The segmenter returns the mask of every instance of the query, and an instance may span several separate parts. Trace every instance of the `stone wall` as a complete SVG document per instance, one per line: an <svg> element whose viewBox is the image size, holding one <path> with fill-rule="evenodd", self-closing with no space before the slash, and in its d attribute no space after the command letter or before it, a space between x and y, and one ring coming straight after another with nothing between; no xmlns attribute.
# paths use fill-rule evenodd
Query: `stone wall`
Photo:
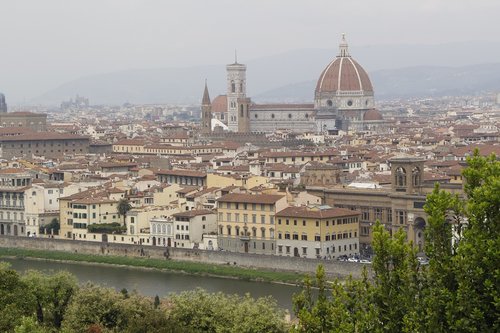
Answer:
<svg viewBox="0 0 500 333"><path fill-rule="evenodd" d="M347 277L351 275L357 279L361 276L364 265L356 263L340 262L333 260L323 260L253 254L237 253L221 251L210 251L187 249L158 247L139 245L116 244L40 238L32 238L8 236L0 236L0 247L9 248L20 248L69 252L99 255L109 255L142 257L200 262L210 264L228 264L246 267L270 269L284 271L294 271L304 273L314 273L318 264L323 264L328 275L332 277ZM369 270L371 266L366 266Z"/></svg>

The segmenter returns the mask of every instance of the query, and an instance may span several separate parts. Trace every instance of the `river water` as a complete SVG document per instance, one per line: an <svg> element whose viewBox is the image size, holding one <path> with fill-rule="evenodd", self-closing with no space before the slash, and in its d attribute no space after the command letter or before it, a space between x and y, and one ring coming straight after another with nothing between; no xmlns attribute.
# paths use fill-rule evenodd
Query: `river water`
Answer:
<svg viewBox="0 0 500 333"><path fill-rule="evenodd" d="M21 273L31 269L37 270L48 273L63 270L72 273L82 283L90 282L101 286L110 287L120 290L125 288L130 292L135 290L141 294L149 296L159 295L161 297L169 294L201 288L209 292L222 292L226 294L234 294L243 295L248 293L254 298L266 296L271 296L276 299L279 307L292 311L292 295L300 291L299 287L263 282L253 282L229 279L191 275L181 273L152 270L143 270L135 268L106 266L77 263L56 262L41 260L0 258L1 261L9 262L13 269Z"/></svg>

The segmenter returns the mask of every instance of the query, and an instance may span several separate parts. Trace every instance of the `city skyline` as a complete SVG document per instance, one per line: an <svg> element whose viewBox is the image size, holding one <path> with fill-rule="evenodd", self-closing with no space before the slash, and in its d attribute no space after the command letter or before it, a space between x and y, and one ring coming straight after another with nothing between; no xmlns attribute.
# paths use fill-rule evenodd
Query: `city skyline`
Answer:
<svg viewBox="0 0 500 333"><path fill-rule="evenodd" d="M500 7L495 1L477 1L471 9L467 1L455 1L452 8L444 1L413 1L402 6L394 1L377 2L377 6L361 1L350 3L316 3L286 2L259 3L240 1L218 1L203 3L192 1L171 3L128 1L99 3L90 1L67 4L60 1L9 3L1 5L6 14L0 23L0 29L11 32L3 36L3 51L0 55L0 62L5 63L0 80L0 88L14 104L33 98L67 81L90 75L130 69L178 67L225 63L237 48L242 61L278 54L297 49L335 49L340 34L346 31L349 40L360 46L392 44L441 44L474 41L500 42L495 26L499 25L494 15Z"/></svg>

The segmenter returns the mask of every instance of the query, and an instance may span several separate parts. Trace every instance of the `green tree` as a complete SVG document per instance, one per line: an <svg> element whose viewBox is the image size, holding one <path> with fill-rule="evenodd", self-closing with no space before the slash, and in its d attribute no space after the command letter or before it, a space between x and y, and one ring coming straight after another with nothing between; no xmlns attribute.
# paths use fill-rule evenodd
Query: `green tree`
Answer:
<svg viewBox="0 0 500 333"><path fill-rule="evenodd" d="M53 231L54 234L57 235L59 234L60 227L60 223L58 219L57 218L53 218L51 222L45 225L41 226L40 226L39 230L40 234L45 233L49 234Z"/></svg>
<svg viewBox="0 0 500 333"><path fill-rule="evenodd" d="M416 320L414 311L415 301L419 299L418 288L419 283L418 272L418 264L416 258L416 250L408 243L406 234L402 228L398 229L395 234L391 237L388 231L377 221L373 234L373 247L375 254L372 266L373 266L374 279L373 302L376 309L376 329L388 332L399 332L409 330L405 327L409 324L414 325Z"/></svg>
<svg viewBox="0 0 500 333"><path fill-rule="evenodd" d="M130 211L132 207L128 200L124 198L118 202L118 206L117 209L119 214L123 216L123 225L125 226L126 213L127 215L128 211Z"/></svg>
<svg viewBox="0 0 500 333"><path fill-rule="evenodd" d="M462 332L500 332L500 287L500 219L500 163L494 155L487 157L481 157L477 149L473 156L467 159L468 166L463 173L465 180L465 193L467 197L466 214L468 221L468 226L464 229L462 238L457 248L457 253L454 258L454 264L456 268L456 278L457 288L451 327L454 330Z"/></svg>
<svg viewBox="0 0 500 333"><path fill-rule="evenodd" d="M51 333L51 330L42 326L40 326L37 320L33 317L22 317L19 325L15 327L14 332L17 333Z"/></svg>
<svg viewBox="0 0 500 333"><path fill-rule="evenodd" d="M62 327L64 332L81 333L95 332L148 333L176 332L175 327L172 323L167 320L166 310L162 308L155 309L152 300L134 293L129 293L127 297L120 292L110 289L87 285L79 290L72 299L65 316Z"/></svg>
<svg viewBox="0 0 500 333"><path fill-rule="evenodd" d="M23 317L32 315L34 307L34 300L31 294L26 292L27 287L20 277L18 273L8 267L10 265L0 262L0 332L12 332L16 326L20 324Z"/></svg>
<svg viewBox="0 0 500 333"><path fill-rule="evenodd" d="M37 319L40 324L44 324L51 327L60 328L68 305L72 297L78 288L77 280L74 276L67 272L60 272L49 275L36 271L29 271L21 278L27 287L27 291L35 298L36 315Z"/></svg>
<svg viewBox="0 0 500 333"><path fill-rule="evenodd" d="M271 298L260 298L256 300L247 295L242 297L235 295L225 295L221 293L214 294L210 294L202 290L198 290L185 292L177 295L171 295L167 301L170 305L168 312L168 320L177 327L182 327L191 332L236 332L247 333L268 332L272 333L285 332L287 329L284 318L284 313L276 305L276 301Z"/></svg>
<svg viewBox="0 0 500 333"><path fill-rule="evenodd" d="M309 277L305 279L303 291L294 296L294 311L300 323L293 327L291 332L373 332L373 327L374 309L371 305L370 298L373 291L371 285L368 281L368 274L365 268L362 280L354 280L350 278L342 283L336 280L331 283L331 289L326 287L327 283L323 267L320 265L317 270L314 283Z"/></svg>
<svg viewBox="0 0 500 333"><path fill-rule="evenodd" d="M428 221L425 232L426 239L425 252L430 262L423 275L423 287L424 299L420 310L425 320L422 324L424 329L429 332L450 332L449 324L450 314L453 310L453 298L457 289L454 259L457 243L453 242L454 233L461 222L463 214L463 203L457 196L442 190L436 182L433 192L427 196L426 203L424 209L428 216Z"/></svg>

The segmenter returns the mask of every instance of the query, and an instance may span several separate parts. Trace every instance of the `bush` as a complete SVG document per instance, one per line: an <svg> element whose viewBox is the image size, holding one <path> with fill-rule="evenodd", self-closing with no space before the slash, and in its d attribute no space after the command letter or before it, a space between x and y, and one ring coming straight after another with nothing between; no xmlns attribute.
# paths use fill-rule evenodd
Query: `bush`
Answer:
<svg viewBox="0 0 500 333"><path fill-rule="evenodd" d="M89 224L87 228L89 232L93 233L114 234L121 234L125 232L126 232L126 227L121 225L121 224L115 222L113 223L109 223Z"/></svg>

